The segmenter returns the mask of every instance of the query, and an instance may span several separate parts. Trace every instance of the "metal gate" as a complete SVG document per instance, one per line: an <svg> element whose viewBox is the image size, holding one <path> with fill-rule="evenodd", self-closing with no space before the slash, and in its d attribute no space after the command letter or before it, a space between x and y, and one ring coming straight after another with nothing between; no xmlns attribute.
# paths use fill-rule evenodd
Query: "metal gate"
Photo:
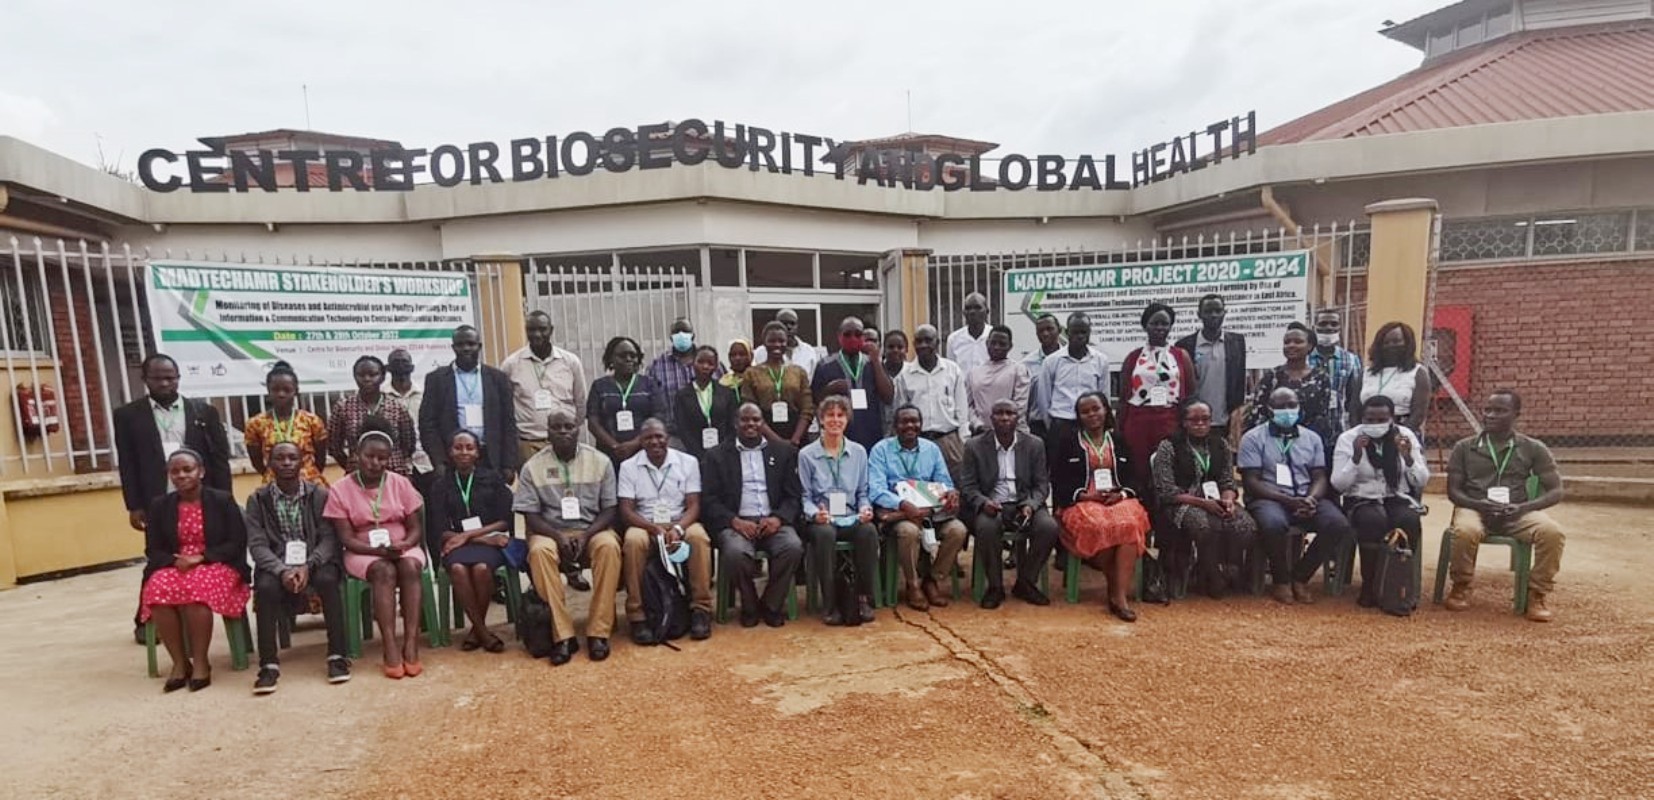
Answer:
<svg viewBox="0 0 1654 800"><path fill-rule="evenodd" d="M554 340L557 345L578 355L590 381L605 373L601 357L609 339L618 335L637 339L647 368L648 361L670 346L670 325L677 317L691 317L696 301L698 266L628 267L573 267L553 265L545 260L530 258L525 275L525 304L528 311L543 311L551 315L555 327Z"/></svg>

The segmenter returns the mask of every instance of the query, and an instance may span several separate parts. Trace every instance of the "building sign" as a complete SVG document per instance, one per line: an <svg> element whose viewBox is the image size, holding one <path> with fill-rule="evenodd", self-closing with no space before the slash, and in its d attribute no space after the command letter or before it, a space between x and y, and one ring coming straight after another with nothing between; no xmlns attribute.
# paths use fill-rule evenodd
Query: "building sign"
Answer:
<svg viewBox="0 0 1654 800"><path fill-rule="evenodd" d="M1008 270L1004 273L1001 306L1017 342L1035 343L1034 323L1045 314L1055 315L1063 324L1074 312L1085 312L1091 320L1091 345L1105 353L1116 371L1128 353L1147 341L1140 321L1143 310L1151 301L1169 304L1176 312L1173 341L1199 328L1195 310L1201 297L1212 293L1223 297L1227 310L1225 329L1246 336L1248 369L1271 368L1282 364L1281 338L1289 322L1306 320L1309 283L1309 252L1292 251L1266 255L1187 261L1164 261L1127 264Z"/></svg>
<svg viewBox="0 0 1654 800"><path fill-rule="evenodd" d="M156 260L148 269L148 307L156 349L178 361L184 392L194 395L263 395L266 372L276 360L292 364L305 391L355 390L352 368L359 355L372 354L383 360L394 349L407 349L421 369L451 360L450 339L455 326L474 323L472 289L464 273L345 269L340 267L252 266Z"/></svg>
<svg viewBox="0 0 1654 800"><path fill-rule="evenodd" d="M772 131L768 128L695 120L611 129L600 135L582 131L496 143L444 144L431 149L331 150L172 151L152 148L138 158L141 183L152 191L230 192L277 191L279 174L291 174L296 191L408 191L427 180L441 187L549 180L587 175L599 170L617 173L713 162L725 168L811 176L819 173L889 187L977 191L1060 190L1116 191L1156 182L1256 152L1256 113L1248 112L1143 148L1123 159L1115 156L1003 155L988 169L980 156L933 154L904 148L878 149L814 135ZM312 185L312 167L325 171L325 181Z"/></svg>

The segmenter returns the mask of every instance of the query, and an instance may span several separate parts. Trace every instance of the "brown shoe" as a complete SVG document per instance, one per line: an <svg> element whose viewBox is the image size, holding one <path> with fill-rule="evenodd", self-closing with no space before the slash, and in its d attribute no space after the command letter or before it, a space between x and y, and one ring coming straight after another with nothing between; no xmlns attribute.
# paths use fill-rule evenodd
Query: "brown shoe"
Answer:
<svg viewBox="0 0 1654 800"><path fill-rule="evenodd" d="M906 597L906 602L910 608L919 611L928 611L929 607L929 603L925 594L919 585L915 584L911 584L907 586L905 593Z"/></svg>
<svg viewBox="0 0 1654 800"><path fill-rule="evenodd" d="M1294 598L1290 586L1283 584L1274 584L1270 591L1271 597L1278 602L1289 605L1294 604Z"/></svg>
<svg viewBox="0 0 1654 800"><path fill-rule="evenodd" d="M1546 594L1530 590L1528 594L1527 605L1525 616L1529 621L1538 622L1550 622L1553 618L1553 613L1546 604Z"/></svg>
<svg viewBox="0 0 1654 800"><path fill-rule="evenodd" d="M940 608L949 606L950 599L947 594L941 590L938 582L931 580L925 582L922 588L931 606Z"/></svg>
<svg viewBox="0 0 1654 800"><path fill-rule="evenodd" d="M1451 588L1444 602L1444 608L1455 613L1469 610L1472 591L1469 583L1464 584L1454 583Z"/></svg>
<svg viewBox="0 0 1654 800"><path fill-rule="evenodd" d="M1300 604L1311 605L1316 603L1310 586L1307 583L1295 582L1291 584L1291 593L1295 601Z"/></svg>

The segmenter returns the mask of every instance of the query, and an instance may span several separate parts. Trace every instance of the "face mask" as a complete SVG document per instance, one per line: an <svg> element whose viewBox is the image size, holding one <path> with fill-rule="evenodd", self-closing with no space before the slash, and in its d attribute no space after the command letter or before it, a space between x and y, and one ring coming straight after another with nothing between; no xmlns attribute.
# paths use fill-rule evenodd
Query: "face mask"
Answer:
<svg viewBox="0 0 1654 800"><path fill-rule="evenodd" d="M671 341L673 349L677 352L686 352L690 350L693 345L694 339L692 332L677 332L671 334Z"/></svg>
<svg viewBox="0 0 1654 800"><path fill-rule="evenodd" d="M859 335L845 335L840 337L841 348L847 353L858 353L862 352L864 345L864 338Z"/></svg>
<svg viewBox="0 0 1654 800"><path fill-rule="evenodd" d="M1340 334L1336 332L1331 333L1319 333L1317 336L1319 346L1331 348L1339 346L1340 342Z"/></svg>
<svg viewBox="0 0 1654 800"><path fill-rule="evenodd" d="M1281 428L1291 428L1295 427L1299 419L1299 409L1278 409L1273 411L1272 419L1274 424Z"/></svg>
<svg viewBox="0 0 1654 800"><path fill-rule="evenodd" d="M1366 436L1370 439L1380 439L1387 435L1391 431L1393 423L1384 423L1380 424L1364 424L1359 427L1361 434Z"/></svg>

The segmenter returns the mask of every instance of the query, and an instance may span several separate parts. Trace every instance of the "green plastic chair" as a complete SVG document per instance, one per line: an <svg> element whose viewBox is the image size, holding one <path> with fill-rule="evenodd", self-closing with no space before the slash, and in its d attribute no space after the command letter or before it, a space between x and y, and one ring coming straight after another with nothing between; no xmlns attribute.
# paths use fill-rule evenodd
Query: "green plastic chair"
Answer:
<svg viewBox="0 0 1654 800"><path fill-rule="evenodd" d="M809 544L806 544L805 570L806 586L806 610L812 613L820 611L821 581L827 576L819 576L814 573L813 561L809 556ZM873 604L875 608L884 607L883 592L883 578L875 574L873 584ZM853 542L835 542L835 554L847 554L853 552Z"/></svg>
<svg viewBox="0 0 1654 800"><path fill-rule="evenodd" d="M729 610L735 606L734 588L721 564L721 556L718 550L714 548L715 592L715 618L718 623L723 624L729 622ZM799 618L799 612L795 587L787 595L785 606L788 619L795 621ZM758 560L767 562L768 554L761 550L754 553Z"/></svg>
<svg viewBox="0 0 1654 800"><path fill-rule="evenodd" d="M451 638L451 631L463 624L465 617L462 605L452 591L452 582L446 568L433 568L438 599L437 610L440 626L445 638ZM522 572L507 565L495 571L495 579L504 585L506 593L505 607L508 622L512 624L514 637L519 610L522 606Z"/></svg>
<svg viewBox="0 0 1654 800"><path fill-rule="evenodd" d="M249 654L254 647L246 613L240 618L221 617L223 625L230 648L232 669L236 671L243 671L249 668ZM160 678L158 666L158 628L153 619L145 623L144 634L147 653L147 671L150 678ZM186 652L188 651L188 635L186 629L184 636Z"/></svg>
<svg viewBox="0 0 1654 800"><path fill-rule="evenodd" d="M1341 596L1349 582L1343 564L1353 564L1356 544L1352 538L1348 543L1330 556L1323 566L1323 591L1332 596ZM1267 581L1268 561L1267 554L1261 535L1255 542L1251 556L1252 564L1250 568L1251 595L1262 596ZM1304 549L1302 541L1306 533L1294 526L1288 528L1288 535L1292 541L1290 549L1289 569L1294 569Z"/></svg>
<svg viewBox="0 0 1654 800"><path fill-rule="evenodd" d="M371 603L371 583L348 576L344 589L347 642L347 656L352 659L361 659L364 642L373 639L373 616L365 611ZM422 592L421 629L427 635L430 648L447 647L450 639L440 623L437 598L431 569L427 568L421 572Z"/></svg>
<svg viewBox="0 0 1654 800"><path fill-rule="evenodd" d="M880 592L883 596L882 607L893 607L898 604L901 593L901 579L898 547L893 534L887 536L881 531L880 539L881 555L881 575L878 581ZM961 573L956 564L950 573L952 599L958 599L961 595ZM920 555L921 570L930 560L929 554L921 548Z"/></svg>
<svg viewBox="0 0 1654 800"><path fill-rule="evenodd" d="M973 536L972 547L972 566L971 595L973 602L980 603L986 590L985 579L985 568L982 559L989 557L998 557L1002 554L981 552L981 548L977 547ZM1050 562L1041 566L1039 581L1041 591L1049 595L1050 591ZM1013 552L1019 553L1019 559L1026 554L1026 536L1019 534L1011 538ZM1069 602L1077 602L1077 591L1075 591L1075 598ZM1077 590L1077 580L1074 587Z"/></svg>
<svg viewBox="0 0 1654 800"><path fill-rule="evenodd" d="M1526 613L1533 554L1532 545L1509 536L1489 535L1483 539L1483 545L1501 545L1511 548L1510 568L1514 573L1513 612L1521 616ZM1442 604L1451 565L1454 534L1451 517L1449 526L1444 530L1437 563L1433 597L1433 604ZM1540 490L1540 481L1537 475L1529 475L1526 484L1527 497L1537 497ZM1453 513L1459 513L1456 507Z"/></svg>

